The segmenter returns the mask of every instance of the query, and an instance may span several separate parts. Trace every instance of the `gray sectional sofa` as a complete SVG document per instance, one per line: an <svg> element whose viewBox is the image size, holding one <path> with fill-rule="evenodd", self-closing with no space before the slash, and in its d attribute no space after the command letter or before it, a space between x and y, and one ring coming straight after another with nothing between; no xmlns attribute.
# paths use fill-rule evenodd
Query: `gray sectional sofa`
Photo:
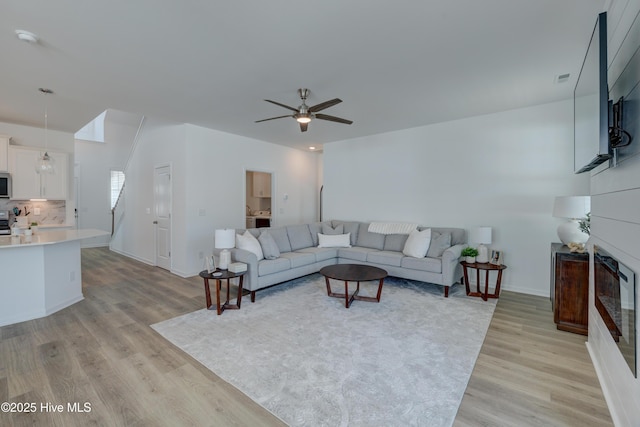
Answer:
<svg viewBox="0 0 640 427"><path fill-rule="evenodd" d="M231 249L232 260L247 264L247 272L244 277L244 289L250 291L252 302L255 302L255 292L266 287L317 272L324 266L340 263L352 263L369 265L379 267L385 270L392 276L442 285L444 289L444 296L448 297L449 288L461 277L461 268L459 262L461 251L466 245L466 230L459 228L431 228L431 244L426 257L420 258L405 256L403 250L408 234L377 234L369 231L369 223L341 221L335 221L244 230L235 230L238 235L247 231L257 238L265 232L271 235L273 240L269 239L273 247L274 240L277 247L263 252L270 258L258 260L258 256L249 250L236 248ZM349 233L350 247L318 247L318 233L326 235ZM422 231L428 227L418 227Z"/></svg>

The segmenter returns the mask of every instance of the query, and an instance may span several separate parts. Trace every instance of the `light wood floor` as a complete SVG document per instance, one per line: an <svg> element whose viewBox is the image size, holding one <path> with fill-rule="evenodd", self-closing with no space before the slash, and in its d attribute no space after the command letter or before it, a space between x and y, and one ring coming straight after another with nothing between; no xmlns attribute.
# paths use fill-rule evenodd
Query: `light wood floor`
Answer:
<svg viewBox="0 0 640 427"><path fill-rule="evenodd" d="M204 304L203 286L200 278L184 279L118 255L104 248L82 250L84 300L51 316L0 328L0 402L37 403L36 413L9 414L0 412L0 426L42 425L51 426L283 426L275 417L158 335L148 325L202 308ZM612 425L600 388L584 344L584 337L555 330L548 299L504 292L500 299L488 334L456 419L455 426L567 426ZM64 413L45 413L39 406L48 403L64 405ZM69 414L67 404L90 404L90 412Z"/></svg>

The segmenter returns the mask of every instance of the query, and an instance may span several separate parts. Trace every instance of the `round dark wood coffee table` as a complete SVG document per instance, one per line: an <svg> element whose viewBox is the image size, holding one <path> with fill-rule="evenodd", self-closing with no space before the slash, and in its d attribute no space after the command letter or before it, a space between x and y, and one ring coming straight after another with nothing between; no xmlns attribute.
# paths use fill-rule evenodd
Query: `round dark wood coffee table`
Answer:
<svg viewBox="0 0 640 427"><path fill-rule="evenodd" d="M345 299L345 307L349 308L353 300L359 300L373 302L378 302L380 301L384 278L389 274L381 268L365 265L357 264L338 264L324 267L319 271L325 278L328 296ZM376 297L359 296L360 282L371 281L375 281L379 281L379 283ZM340 280L344 282L345 289L344 293L335 293L331 291L330 279ZM357 287L353 294L349 295L348 286L349 282L357 282Z"/></svg>

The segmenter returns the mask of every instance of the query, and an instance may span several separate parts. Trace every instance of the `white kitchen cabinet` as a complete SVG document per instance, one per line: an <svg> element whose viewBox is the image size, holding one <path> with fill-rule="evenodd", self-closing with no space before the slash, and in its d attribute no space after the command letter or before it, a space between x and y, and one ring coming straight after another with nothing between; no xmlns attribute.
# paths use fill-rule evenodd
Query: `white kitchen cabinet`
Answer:
<svg viewBox="0 0 640 427"><path fill-rule="evenodd" d="M68 193L68 153L47 151L53 160L55 173L51 174L38 174L35 167L38 158L44 154L43 150L31 148L10 146L9 149L9 171L12 176L12 199L23 200L42 198L53 200L66 200Z"/></svg>
<svg viewBox="0 0 640 427"><path fill-rule="evenodd" d="M10 137L6 135L0 135L0 172L4 172L8 171L8 149Z"/></svg>
<svg viewBox="0 0 640 427"><path fill-rule="evenodd" d="M271 174L262 172L253 172L253 196L260 198L271 198Z"/></svg>

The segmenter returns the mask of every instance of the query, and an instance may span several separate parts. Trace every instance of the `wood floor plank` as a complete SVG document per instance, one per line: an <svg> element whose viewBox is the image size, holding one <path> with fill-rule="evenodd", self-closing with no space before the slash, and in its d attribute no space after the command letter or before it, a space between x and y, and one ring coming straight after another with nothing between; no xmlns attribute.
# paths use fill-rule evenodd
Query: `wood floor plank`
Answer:
<svg viewBox="0 0 640 427"><path fill-rule="evenodd" d="M68 401L88 401L92 412L84 414L0 414L0 425L96 426L284 426L283 422L156 333L149 325L205 307L203 285L199 277L185 279L102 248L82 249L83 289L85 299L51 316L0 328L0 401L35 401L66 405ZM584 344L585 337L555 330L549 299L503 291L455 421L455 426L612 426L609 413Z"/></svg>
<svg viewBox="0 0 640 427"><path fill-rule="evenodd" d="M497 426L612 426L612 421L596 375L585 345L586 337L558 330L553 322L553 315L550 302L547 298L504 292L498 301L495 312L455 421L454 426L474 426L478 425Z"/></svg>

